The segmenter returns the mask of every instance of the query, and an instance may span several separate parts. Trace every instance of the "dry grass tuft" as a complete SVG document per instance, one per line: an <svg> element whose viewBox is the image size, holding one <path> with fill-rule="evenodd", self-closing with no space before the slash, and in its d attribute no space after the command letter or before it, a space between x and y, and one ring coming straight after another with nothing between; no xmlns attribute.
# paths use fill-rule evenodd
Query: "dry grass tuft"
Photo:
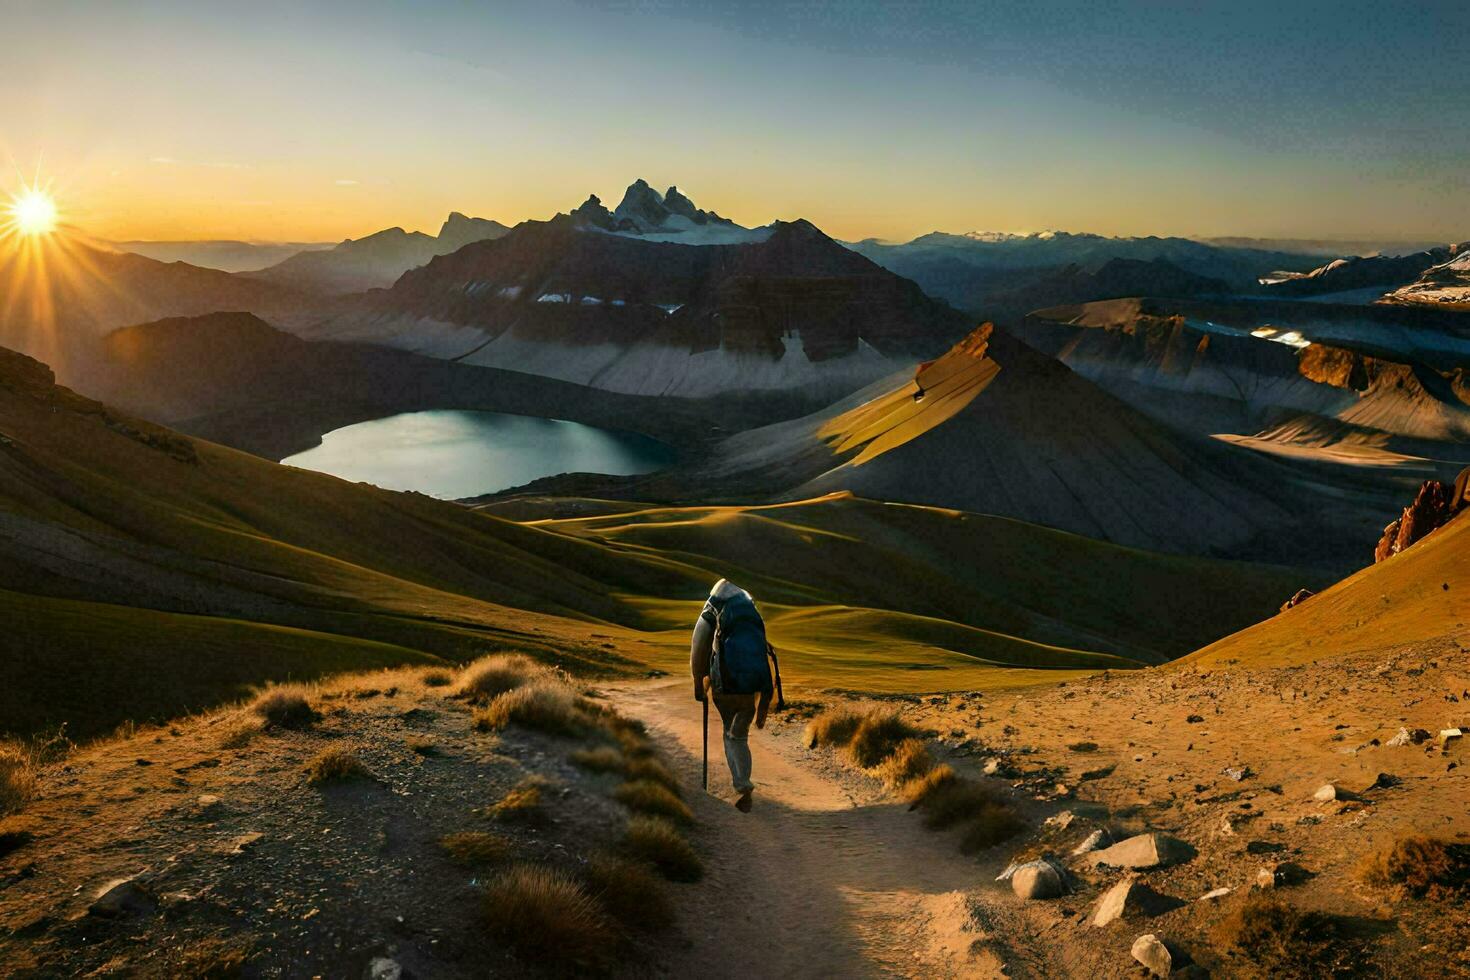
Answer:
<svg viewBox="0 0 1470 980"><path fill-rule="evenodd" d="M625 774L629 780L647 780L661 785L676 796L682 796L682 788L678 779L659 759L652 757L630 759L625 766Z"/></svg>
<svg viewBox="0 0 1470 980"><path fill-rule="evenodd" d="M1287 980L1316 980L1323 977L1357 976L1363 964L1362 943L1346 931L1342 919L1319 912L1300 910L1272 896L1253 895L1217 929L1217 940L1233 954L1254 964L1251 974Z"/></svg>
<svg viewBox="0 0 1470 980"><path fill-rule="evenodd" d="M862 716L849 708L837 708L826 711L812 719L807 725L804 731L804 741L808 748L844 746L850 742L862 720Z"/></svg>
<svg viewBox="0 0 1470 980"><path fill-rule="evenodd" d="M687 805L660 783L645 779L625 782L615 790L614 795L619 802L635 812L667 818L682 824L692 823L693 815Z"/></svg>
<svg viewBox="0 0 1470 980"><path fill-rule="evenodd" d="M541 822L546 816L544 808L544 792L553 785L544 777L532 775L527 777L511 788L501 800L489 809L489 815L494 819L505 822L532 824Z"/></svg>
<svg viewBox="0 0 1470 980"><path fill-rule="evenodd" d="M921 801L920 808L924 814L923 823L929 829L942 830L966 821L994 806L1005 806L1004 802L990 789L977 782L956 777L949 780L936 788Z"/></svg>
<svg viewBox="0 0 1470 980"><path fill-rule="evenodd" d="M616 749L609 746L602 746L594 748L574 750L568 757L571 763L587 771L598 773L622 773L626 767L622 754Z"/></svg>
<svg viewBox="0 0 1470 980"><path fill-rule="evenodd" d="M217 731L217 742L221 748L233 749L244 748L258 735L262 733L269 723L264 717L251 711L242 711L229 716L221 723Z"/></svg>
<svg viewBox="0 0 1470 980"><path fill-rule="evenodd" d="M1436 899L1470 897L1470 846L1418 835L1411 835L1399 839L1386 849L1364 858L1359 867L1360 876L1371 885L1401 889L1411 895Z"/></svg>
<svg viewBox="0 0 1470 980"><path fill-rule="evenodd" d="M920 779L933 769L935 764L932 756L923 740L911 737L898 744L892 753L877 766L875 773L890 789L899 789L910 783Z"/></svg>
<svg viewBox="0 0 1470 980"><path fill-rule="evenodd" d="M630 817L623 842L626 850L633 857L651 864L670 880L685 882L698 881L703 875L702 863L692 847L672 823L662 817L640 816Z"/></svg>
<svg viewBox="0 0 1470 980"><path fill-rule="evenodd" d="M1025 823L1007 804L996 802L983 804L971 816L960 837L959 850L966 855L971 855L999 844L1014 837L1024 829Z"/></svg>
<svg viewBox="0 0 1470 980"><path fill-rule="evenodd" d="M847 754L852 763L864 769L878 766L897 751L900 745L915 738L921 733L903 720L896 711L874 711L863 716L847 745Z"/></svg>
<svg viewBox="0 0 1470 980"><path fill-rule="evenodd" d="M653 931L669 928L674 922L673 905L662 882L645 865L607 854L593 854L582 873L587 889L624 927L632 930Z"/></svg>
<svg viewBox="0 0 1470 980"><path fill-rule="evenodd" d="M310 690L303 685L279 685L270 687L260 693L251 705L250 710L263 719L267 725L285 728L308 728L320 717L312 706Z"/></svg>
<svg viewBox="0 0 1470 980"><path fill-rule="evenodd" d="M190 980L233 980L242 976L250 955L248 948L222 940L206 939L182 953L172 974Z"/></svg>
<svg viewBox="0 0 1470 980"><path fill-rule="evenodd" d="M452 861L463 866L482 866L501 863L509 857L512 849L510 840L501 834L486 832L460 832L440 837L439 844Z"/></svg>
<svg viewBox="0 0 1470 980"><path fill-rule="evenodd" d="M598 901L592 897L580 883L561 871L541 866L523 865L512 868L491 882L484 894L482 908L483 919L493 937L539 963L566 964L587 967L605 963L616 942L617 937L611 922Z"/></svg>
<svg viewBox="0 0 1470 980"><path fill-rule="evenodd" d="M522 654L499 654L480 658L466 666L461 672L458 693L475 701L486 701L549 677L553 674L549 668Z"/></svg>
<svg viewBox="0 0 1470 980"><path fill-rule="evenodd" d="M351 748L346 746L332 746L319 753L306 767L308 785L319 785L340 782L377 779L374 775L358 758Z"/></svg>
<svg viewBox="0 0 1470 980"><path fill-rule="evenodd" d="M37 784L37 767L33 754L20 742L7 741L0 744L0 816L17 812L35 795Z"/></svg>
<svg viewBox="0 0 1470 980"><path fill-rule="evenodd" d="M513 724L552 735L566 737L579 737L587 731L589 720L574 694L564 685L555 682L541 681L500 694L474 715L474 728L483 731L499 731Z"/></svg>
<svg viewBox="0 0 1470 980"><path fill-rule="evenodd" d="M947 764L939 764L932 767L920 777L911 780L900 787L899 792L902 799L909 803L911 809L921 807L931 795L957 780L958 776L953 768Z"/></svg>
<svg viewBox="0 0 1470 980"><path fill-rule="evenodd" d="M454 676L451 671L441 668L429 668L422 671L419 679L425 687L435 688L446 687L454 683Z"/></svg>

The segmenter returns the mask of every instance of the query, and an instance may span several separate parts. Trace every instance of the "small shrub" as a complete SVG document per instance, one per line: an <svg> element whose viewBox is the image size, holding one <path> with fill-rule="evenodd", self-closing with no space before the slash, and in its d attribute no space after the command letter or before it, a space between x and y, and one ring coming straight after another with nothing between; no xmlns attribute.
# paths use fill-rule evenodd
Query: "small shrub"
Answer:
<svg viewBox="0 0 1470 980"><path fill-rule="evenodd" d="M692 847L675 826L667 820L659 817L636 815L629 819L623 844L630 856L651 864L670 880L685 882L698 881L703 875L702 863Z"/></svg>
<svg viewBox="0 0 1470 980"><path fill-rule="evenodd" d="M625 728L613 728L613 734L623 753L629 759L644 759L653 757L657 752L645 735L640 732Z"/></svg>
<svg viewBox="0 0 1470 980"><path fill-rule="evenodd" d="M1376 886L1400 888L1413 896L1440 899L1462 896L1470 897L1470 846L1412 834L1399 839L1389 847L1364 859L1359 869L1364 880Z"/></svg>
<svg viewBox="0 0 1470 980"><path fill-rule="evenodd" d="M31 753L21 744L13 742L0 743L0 816L17 812L34 796L37 783L35 763Z"/></svg>
<svg viewBox="0 0 1470 980"><path fill-rule="evenodd" d="M616 940L612 924L601 905L580 883L561 871L541 866L521 865L510 869L490 883L484 894L482 912L485 923L492 936L529 958L542 962L595 966L604 963Z"/></svg>
<svg viewBox="0 0 1470 980"><path fill-rule="evenodd" d="M688 806L664 786L651 780L638 780L622 783L613 794L619 802L636 812L663 817L685 824L692 823L693 816Z"/></svg>
<svg viewBox="0 0 1470 980"><path fill-rule="evenodd" d="M847 754L852 763L865 769L877 766L894 753L900 744L917 736L919 732L901 719L897 712L884 711L870 713L862 717L847 746Z"/></svg>
<svg viewBox="0 0 1470 980"><path fill-rule="evenodd" d="M263 719L267 725L285 728L308 728L320 717L311 704L310 691L302 685L281 685L271 687L262 692L251 705L251 710Z"/></svg>
<svg viewBox="0 0 1470 980"><path fill-rule="evenodd" d="M344 746L334 746L321 751L306 767L308 784L313 785L350 781L375 779L374 775L357 757L351 748Z"/></svg>
<svg viewBox="0 0 1470 980"><path fill-rule="evenodd" d="M587 889L625 928L647 931L662 930L672 925L674 918L673 906L664 885L645 865L607 854L594 854L582 873Z"/></svg>
<svg viewBox="0 0 1470 980"><path fill-rule="evenodd" d="M682 796L682 788L677 777L659 759L652 757L632 759L626 763L625 774L629 780L647 780L663 786L676 796Z"/></svg>
<svg viewBox="0 0 1470 980"><path fill-rule="evenodd" d="M961 853L971 855L1015 837L1025 826L1024 821L1007 805L997 802L983 804L972 816L962 832L959 843Z"/></svg>
<svg viewBox="0 0 1470 980"><path fill-rule="evenodd" d="M618 750L608 746L575 750L569 756L569 761L580 768L597 773L623 773L625 766L623 756Z"/></svg>
<svg viewBox="0 0 1470 980"><path fill-rule="evenodd" d="M474 728L483 731L500 731L512 724L560 737L576 737L585 733L589 721L570 690L558 683L538 682L500 694L474 715Z"/></svg>
<svg viewBox="0 0 1470 980"><path fill-rule="evenodd" d="M900 786L900 796L910 804L910 810L923 805L931 795L956 781L958 777L954 769L947 764L938 764L929 769L925 774Z"/></svg>
<svg viewBox="0 0 1470 980"><path fill-rule="evenodd" d="M440 838L439 844L451 860L458 864L468 866L481 866L500 863L507 859L511 852L511 843L504 835L487 832L460 832L446 835Z"/></svg>
<svg viewBox="0 0 1470 980"><path fill-rule="evenodd" d="M492 818L503 822L538 823L545 818L543 803L544 791L550 787L550 782L541 776L529 776L510 789L503 798L489 809L489 813Z"/></svg>
<svg viewBox="0 0 1470 980"><path fill-rule="evenodd" d="M424 686L432 688L446 687L454 683L454 676L449 670L441 668L428 668L421 673L420 679Z"/></svg>
<svg viewBox="0 0 1470 980"><path fill-rule="evenodd" d="M1356 976L1362 964L1362 943L1346 933L1341 920L1334 916L1314 911L1302 911L1273 897L1253 895L1219 927L1219 937L1226 949L1256 965L1261 975L1286 980L1315 980L1323 977Z"/></svg>
<svg viewBox="0 0 1470 980"><path fill-rule="evenodd" d="M486 701L551 676L550 669L522 654L501 654L480 658L465 667L460 676L459 693L475 701Z"/></svg>
<svg viewBox="0 0 1470 980"><path fill-rule="evenodd" d="M861 715L849 708L837 708L826 711L812 719L807 725L804 732L804 740L808 748L844 746L850 742L862 719Z"/></svg>
<svg viewBox="0 0 1470 980"><path fill-rule="evenodd" d="M930 829L942 830L968 820L990 806L1002 803L991 790L976 782L955 777L934 789L922 800L920 807L924 815L923 824Z"/></svg>
<svg viewBox="0 0 1470 980"><path fill-rule="evenodd" d="M263 732L269 723L264 716L252 712L238 712L221 723L217 735L218 743L221 748L236 749L246 747L258 735Z"/></svg>

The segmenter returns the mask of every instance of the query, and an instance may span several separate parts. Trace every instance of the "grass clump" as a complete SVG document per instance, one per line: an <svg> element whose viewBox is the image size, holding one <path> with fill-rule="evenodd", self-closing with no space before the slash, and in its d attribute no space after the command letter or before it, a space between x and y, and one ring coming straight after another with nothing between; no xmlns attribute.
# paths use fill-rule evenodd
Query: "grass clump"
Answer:
<svg viewBox="0 0 1470 980"><path fill-rule="evenodd" d="M847 747L847 755L853 764L865 769L876 767L896 752L900 745L920 734L918 730L903 721L896 711L871 712L862 718Z"/></svg>
<svg viewBox="0 0 1470 980"><path fill-rule="evenodd" d="M1345 931L1343 920L1320 912L1301 910L1274 897L1254 895L1220 926L1218 939L1231 953L1250 962L1261 975L1286 980L1316 980L1324 977L1357 976L1363 964L1362 942Z"/></svg>
<svg viewBox="0 0 1470 980"><path fill-rule="evenodd" d="M651 780L644 779L626 782L619 786L613 794L617 800L634 812L666 818L682 824L692 823L693 817L689 807L663 785Z"/></svg>
<svg viewBox="0 0 1470 980"><path fill-rule="evenodd" d="M910 809L915 809L923 805L931 795L955 782L958 778L954 769L947 764L936 764L921 776L910 780L899 787L900 797L910 804Z"/></svg>
<svg viewBox="0 0 1470 980"><path fill-rule="evenodd" d="M474 728L483 731L500 731L512 724L556 736L577 737L586 733L589 721L586 713L571 690L564 685L542 681L517 688L498 695L474 715Z"/></svg>
<svg viewBox="0 0 1470 980"><path fill-rule="evenodd" d="M37 784L37 767L32 753L22 744L11 741L0 743L0 816L17 812L35 795Z"/></svg>
<svg viewBox="0 0 1470 980"><path fill-rule="evenodd" d="M233 980L244 975L244 970L250 956L249 948L221 940L207 939L181 953L173 975L191 980Z"/></svg>
<svg viewBox="0 0 1470 980"><path fill-rule="evenodd" d="M503 798L489 809L489 815L494 819L504 822L531 824L540 822L545 819L544 793L552 784L542 776L528 776L510 789Z"/></svg>
<svg viewBox="0 0 1470 980"><path fill-rule="evenodd" d="M1005 805L989 788L971 780L955 777L935 789L924 798L920 806L925 827L934 830L943 830L961 823L995 805Z"/></svg>
<svg viewBox="0 0 1470 980"><path fill-rule="evenodd" d="M459 694L477 702L490 700L550 676L550 669L522 654L499 654L481 658L467 665L460 673Z"/></svg>
<svg viewBox="0 0 1470 980"><path fill-rule="evenodd" d="M1369 884L1400 889L1412 896L1439 899L1470 897L1470 845L1454 843L1421 835L1411 835L1399 839L1387 848L1365 858L1359 868L1360 876Z"/></svg>
<svg viewBox="0 0 1470 980"><path fill-rule="evenodd" d="M605 962L618 937L602 905L578 881L560 870L534 865L519 865L508 870L487 886L482 902L482 919L492 936L528 958L545 963L595 966Z"/></svg>
<svg viewBox="0 0 1470 980"><path fill-rule="evenodd" d="M252 711L237 713L226 718L218 729L217 740L220 747L230 749L244 748L258 735L264 731L269 723L265 717Z"/></svg>
<svg viewBox="0 0 1470 980"><path fill-rule="evenodd" d="M599 747L575 750L568 757L571 763L585 770L596 773L622 773L625 768L624 758L618 750L609 746L599 746Z"/></svg>
<svg viewBox="0 0 1470 980"><path fill-rule="evenodd" d="M674 919L674 909L663 883L646 865L608 854L593 854L582 874L588 892L628 930L656 931L672 926Z"/></svg>
<svg viewBox="0 0 1470 980"><path fill-rule="evenodd" d="M441 668L431 668L423 670L420 676L420 681L425 687L435 688L446 687L454 684L454 676L449 670Z"/></svg>
<svg viewBox="0 0 1470 980"><path fill-rule="evenodd" d="M660 817L636 815L629 819L623 842L628 855L650 864L671 881L697 882L703 875L703 865L695 851L673 823Z"/></svg>
<svg viewBox="0 0 1470 980"><path fill-rule="evenodd" d="M452 861L461 865L474 867L501 863L511 854L511 844L509 839L500 834L488 832L462 832L445 835L439 839L440 846Z"/></svg>
<svg viewBox="0 0 1470 980"><path fill-rule="evenodd" d="M1025 823L1008 805L997 802L982 804L971 816L960 837L959 850L966 855L971 855L987 849L1014 837L1024 829Z"/></svg>
<svg viewBox="0 0 1470 980"><path fill-rule="evenodd" d="M821 713L808 722L804 732L804 740L808 748L845 746L851 741L862 720L862 715L848 708L836 708Z"/></svg>
<svg viewBox="0 0 1470 980"><path fill-rule="evenodd" d="M308 785L321 785L331 783L377 779L374 775L358 758L350 747L342 746L332 746L320 752L306 767Z"/></svg>
<svg viewBox="0 0 1470 980"><path fill-rule="evenodd" d="M312 705L309 689L301 685L278 685L268 688L259 694L251 705L250 710L263 719L266 725L291 729L309 728L320 717Z"/></svg>
<svg viewBox="0 0 1470 980"><path fill-rule="evenodd" d="M659 759L652 757L630 759L625 765L624 773L629 780L640 780L652 782L662 786L676 796L682 796L682 788L678 779Z"/></svg>
<svg viewBox="0 0 1470 980"><path fill-rule="evenodd" d="M898 744L892 753L877 766L876 774L891 789L899 789L910 783L922 778L935 767L933 758L923 740L915 738L909 738Z"/></svg>

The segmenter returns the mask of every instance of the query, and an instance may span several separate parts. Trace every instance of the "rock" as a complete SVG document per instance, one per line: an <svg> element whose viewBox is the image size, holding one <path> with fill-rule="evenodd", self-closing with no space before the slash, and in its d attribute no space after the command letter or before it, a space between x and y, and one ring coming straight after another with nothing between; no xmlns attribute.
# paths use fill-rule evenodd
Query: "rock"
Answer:
<svg viewBox="0 0 1470 980"><path fill-rule="evenodd" d="M1044 822L1044 826L1061 830L1065 830L1073 821L1076 817L1071 810L1064 810L1048 818Z"/></svg>
<svg viewBox="0 0 1470 980"><path fill-rule="evenodd" d="M1368 788L1369 790L1389 788L1401 784L1402 780L1398 777L1388 773L1384 773L1380 772L1373 783Z"/></svg>
<svg viewBox="0 0 1470 980"><path fill-rule="evenodd" d="M1249 766L1237 768L1229 767L1222 770L1222 774L1235 781L1242 781L1252 774Z"/></svg>
<svg viewBox="0 0 1470 980"><path fill-rule="evenodd" d="M1097 904L1093 919L1093 926L1102 927L1121 919L1156 915L1179 903L1161 894L1135 878L1127 878L1119 882L1102 895Z"/></svg>
<svg viewBox="0 0 1470 980"><path fill-rule="evenodd" d="M1397 554L1437 529L1449 520L1456 512L1464 507L1465 501L1458 485L1465 479L1463 472L1455 487L1434 479L1424 481L1413 502L1405 508L1399 518L1386 526L1374 553L1375 564Z"/></svg>
<svg viewBox="0 0 1470 980"><path fill-rule="evenodd" d="M1413 729L1401 728L1398 734L1383 744L1389 747L1398 747L1410 745L1418 745L1428 740L1431 736L1429 732L1423 729Z"/></svg>
<svg viewBox="0 0 1470 980"><path fill-rule="evenodd" d="M1265 866L1258 870L1254 887L1265 889L1299 885L1312 877L1312 873L1294 862L1282 862L1277 864Z"/></svg>
<svg viewBox="0 0 1470 980"><path fill-rule="evenodd" d="M201 809L207 809L219 806L221 803L221 798L215 795L205 794L199 796L196 800L196 805Z"/></svg>
<svg viewBox="0 0 1470 980"><path fill-rule="evenodd" d="M1063 882L1057 870L1049 861L1037 860L1022 865L1016 869L1010 879L1014 893L1023 900L1039 900L1060 897L1064 892Z"/></svg>
<svg viewBox="0 0 1470 980"><path fill-rule="evenodd" d="M1186 719L1187 724L1199 724L1205 722L1203 716L1196 714L1191 714Z"/></svg>
<svg viewBox="0 0 1470 980"><path fill-rule="evenodd" d="M1300 604L1315 595L1313 591L1303 588L1294 593L1280 608L1279 612L1284 612Z"/></svg>
<svg viewBox="0 0 1470 980"><path fill-rule="evenodd" d="M1155 976L1166 977L1173 971L1173 956L1167 946L1153 934L1145 934L1137 938L1131 948L1132 957Z"/></svg>
<svg viewBox="0 0 1470 980"><path fill-rule="evenodd" d="M1314 794L1313 799L1320 803L1332 802L1340 798L1346 798L1346 793L1332 784L1328 783L1321 786Z"/></svg>
<svg viewBox="0 0 1470 980"><path fill-rule="evenodd" d="M1232 889L1228 887L1218 887L1202 895L1197 901L1202 902L1216 900L1224 897L1232 893Z"/></svg>
<svg viewBox="0 0 1470 980"><path fill-rule="evenodd" d="M386 957L376 957L370 961L364 973L364 980L401 980L403 973L403 968L397 961Z"/></svg>
<svg viewBox="0 0 1470 980"><path fill-rule="evenodd" d="M257 845L264 837L264 833L256 832L250 832L233 837L221 847L221 851L228 856L238 856Z"/></svg>
<svg viewBox="0 0 1470 980"><path fill-rule="evenodd" d="M1192 846L1182 840L1160 833L1145 833L1127 839L1091 855L1090 860L1094 865L1103 864L1113 867L1141 869L1167 867L1190 859L1197 853Z"/></svg>
<svg viewBox="0 0 1470 980"><path fill-rule="evenodd" d="M1094 831L1071 852L1074 857L1100 850L1110 845L1114 842L1111 834L1105 827Z"/></svg>
<svg viewBox="0 0 1470 980"><path fill-rule="evenodd" d="M1463 738L1463 729L1456 727L1441 730L1438 739L1441 748L1446 748L1449 742Z"/></svg>
<svg viewBox="0 0 1470 980"><path fill-rule="evenodd" d="M1015 774L1015 769L998 757L993 757L984 764L982 769L982 773L987 776L993 776L1005 778Z"/></svg>
<svg viewBox="0 0 1470 980"><path fill-rule="evenodd" d="M149 913L156 909L157 903L151 892L142 884L133 879L117 879L102 886L88 909L90 915L106 918L114 918L128 915Z"/></svg>
<svg viewBox="0 0 1470 980"><path fill-rule="evenodd" d="M1282 843L1262 840L1252 840L1247 843L1245 850L1247 854L1257 855L1271 853L1277 853L1285 850L1286 845Z"/></svg>

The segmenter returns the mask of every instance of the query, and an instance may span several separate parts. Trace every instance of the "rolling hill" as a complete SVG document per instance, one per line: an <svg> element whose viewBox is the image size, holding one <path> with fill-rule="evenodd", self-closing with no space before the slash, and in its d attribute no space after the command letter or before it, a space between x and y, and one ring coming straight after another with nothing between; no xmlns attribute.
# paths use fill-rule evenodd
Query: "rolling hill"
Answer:
<svg viewBox="0 0 1470 980"><path fill-rule="evenodd" d="M522 649L584 671L625 671L644 663L675 669L687 655L687 630L711 581L725 573L742 575L771 613L775 642L793 651L791 674L796 682L843 678L881 689L909 691L1026 680L1015 667L1091 668L1152 662L1262 615L1306 578L1298 573L1130 551L1007 522L979 521L960 537L967 515L897 508L839 497L784 511L702 513L694 553L676 536L657 540L678 521L653 508L647 532L522 524L415 494L394 493L278 465L143 422L56 385L46 366L8 350L0 354L0 604L8 630L0 665L0 715L8 729L27 731L63 722L85 735L125 719L173 715L236 696L246 683L391 663L466 659L490 649ZM1134 576L1161 584L1191 583L1190 594L1145 638L1142 615L1120 610L1114 583ZM1062 583L1021 603L1015 585L986 567L960 564L946 548L951 538L982 543L1017 582L1052 579L1055 560L1076 568ZM851 540L840 569L821 563L816 534ZM743 532L743 523L775 530L755 551ZM904 578L881 571L902 561Z"/></svg>

